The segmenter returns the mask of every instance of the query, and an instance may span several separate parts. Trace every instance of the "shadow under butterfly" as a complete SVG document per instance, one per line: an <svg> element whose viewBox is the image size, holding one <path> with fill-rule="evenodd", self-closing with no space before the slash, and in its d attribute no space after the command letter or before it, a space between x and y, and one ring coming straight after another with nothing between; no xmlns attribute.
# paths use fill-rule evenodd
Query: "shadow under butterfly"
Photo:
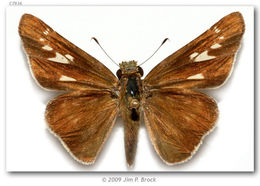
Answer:
<svg viewBox="0 0 260 186"><path fill-rule="evenodd" d="M41 20L30 14L24 14L20 20L19 31L25 51L28 56L29 62L33 75L40 86L46 89L68 92L55 98L48 103L45 115L48 126L53 133L76 160L84 164L94 163L113 127L118 116L123 117L124 127L124 135L126 159L129 166L133 165L136 152L138 133L141 119L143 116L145 125L155 150L162 160L168 164L180 163L191 158L200 144L204 136L212 130L218 117L218 110L216 102L209 96L196 90L220 87L226 81L232 69L234 59L246 27L242 16L238 11L224 17L201 35L165 59L149 72L147 76L142 80L143 70L135 61L122 62L116 76L100 62L61 36Z"/></svg>

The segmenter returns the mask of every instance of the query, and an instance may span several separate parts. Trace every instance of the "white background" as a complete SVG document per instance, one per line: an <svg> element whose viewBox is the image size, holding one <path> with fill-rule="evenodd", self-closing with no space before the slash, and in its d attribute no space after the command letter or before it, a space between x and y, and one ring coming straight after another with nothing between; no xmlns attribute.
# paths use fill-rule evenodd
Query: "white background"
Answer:
<svg viewBox="0 0 260 186"><path fill-rule="evenodd" d="M175 173L167 174L133 174L120 174L122 176L152 176L157 178L157 183L163 184L167 185L167 183L181 185L185 185L196 184L205 185L212 184L210 185L228 184L232 183L238 185L257 185L259 182L259 172L249 174L224 174L226 173L218 174L173 174ZM1 173L1 184L6 185L36 185L57 184L61 183L65 185L69 185L73 184L82 185L97 183L102 183L102 177L107 176L115 176L119 174L81 174L45 174L12 174L5 172L4 166L2 166ZM241 59L243 48L239 55L239 59L236 66L233 74L228 84L219 91L209 92L217 99L221 108L220 103L232 98L227 98L227 93L221 90L227 89L234 84L236 77L234 77L237 69L241 64ZM117 154L116 151L110 149L116 140L120 141L117 136L113 137L112 136L120 132L123 128L119 127L118 132L114 132L111 136L100 157L99 157L98 161L104 159L102 162L98 163L100 166L103 162L110 161L110 159L105 159L109 151L116 152L113 154ZM72 41L79 46L85 50L90 45L86 42L89 42L88 38L84 45L79 45L79 41L71 40L70 34L64 34L64 32L57 29L58 24L49 22L52 20L43 19L51 26L58 31L64 36ZM103 39L99 39L107 49L111 56L117 60L121 60L121 58L117 58L118 55L114 55L118 50L123 48L118 41L117 47L114 52L110 51L111 50L108 45L109 41ZM258 1L251 0L243 2L242 0L234 1L221 1L221 0L216 3L232 4L236 3L243 4L258 4ZM219 121L217 130L211 134L210 136L206 138L206 143L210 142L212 145L212 141L216 139L218 135L220 126L220 121ZM43 98L42 100L43 108L44 109L46 103L52 95L42 93L41 89L38 89L40 93L37 97ZM152 51L156 44L143 43L138 41L138 45L142 45L143 49L150 50ZM2 71L1 82L2 87L4 91L5 68L4 63L0 63ZM243 105L241 103L241 99L249 99L245 96L236 99L237 108L241 105L241 109L243 109ZM6 1L1 1L1 5L2 14L3 16L4 8L7 8L8 2ZM0 145L2 150L4 148L4 138L5 134L4 129L4 125L1 125L3 130L2 137L3 141ZM1 110L1 117L4 124L5 122L4 114L5 109L4 105L2 105ZM217 14L213 13L216 20L210 23L206 22L204 24L209 24L207 28L216 21L224 15L218 15L221 17L217 17ZM156 155L152 154L153 150L150 148L149 153L146 157L146 159L151 156L156 160ZM188 42L200 33L199 31L189 38L187 35L187 40L182 43ZM139 147L139 151L145 145L149 145L148 138L146 144L142 143L140 138ZM202 158L194 157L190 162L193 166L195 161L201 161ZM206 150L201 150L205 148L203 146L200 151L196 156L200 156L204 153L208 151L206 146ZM102 1L89 1L89 3L101 4L105 2ZM192 4L194 1L187 1L183 0L185 1L181 1L182 4ZM1 153L2 160L2 164L5 165L5 157L3 153ZM50 162L40 159L39 158L38 162L42 161L47 164L51 164L56 162ZM4 33L5 29L1 29L3 41L5 40ZM201 0L197 2L200 4L204 4L209 2ZM4 92L1 92L2 103L4 103ZM143 153L138 152L137 156L137 160L136 165L139 163L138 156ZM161 4L169 4L169 1L160 1ZM4 28L5 19L2 17L1 22ZM36 4L34 1L23 1L24 5L27 2ZM177 47L174 50L180 47L177 43L173 43L177 45L172 45L172 47ZM146 4L146 1L138 1L138 4ZM4 61L6 56L2 52L2 61ZM148 1L154 4L158 4L158 1ZM4 43L1 46L2 51L4 51L5 46ZM55 161L59 161L62 156L58 156ZM212 162L217 162L221 164L221 160L216 160L216 159ZM244 146L241 145L241 152L244 151ZM66 157L67 163L70 161L70 157ZM57 142L55 150L56 152L59 145ZM50 3L53 1L44 1L44 3ZM232 95L237 98L238 93ZM140 58L134 57L134 59L141 60ZM106 59L101 62L106 63L107 59ZM233 133L237 133L235 129L233 129ZM19 155L23 154L25 150L23 150ZM171 36L171 43L173 42L173 38ZM179 31L176 28L174 33ZM112 4L118 3L116 0ZM178 40L180 36L174 38ZM168 42L165 46L170 46ZM26 63L24 63L24 68L26 68ZM32 83L33 85L33 80L28 80ZM239 85L242 85L243 81L241 81ZM237 113L235 117L240 117ZM44 152L46 156L49 152ZM70 164L75 164L72 160ZM154 41L152 42L161 43L158 41ZM160 160L156 161L159 165ZM101 51L98 56L102 55ZM137 56L136 54L129 57ZM240 88L240 91L244 89L245 88ZM157 59L153 58L153 62ZM111 63L108 67L112 67ZM64 152L59 154L65 154L65 150ZM122 157L122 165L124 160ZM187 166L183 166L185 170ZM45 17L46 13L41 18ZM132 1L131 1L131 3L137 3ZM148 68L150 65L145 66ZM198 23L201 23L200 19ZM161 36L165 38L165 35ZM256 92L258 90L256 86ZM17 92L20 92L20 88ZM38 122L37 125L41 125ZM142 133L145 133L144 129ZM257 153L258 151L257 147L256 149ZM123 155L122 151L120 155ZM235 152L233 156L236 156ZM256 162L256 166L259 164ZM259 52L258 49L257 47L257 52ZM216 132L217 131L217 134L213 134ZM116 39L112 41L117 41ZM143 50L142 52L147 52ZM95 57L102 60L96 56ZM257 130L260 128L258 126ZM118 137L123 137L121 135ZM53 140L48 141L54 141L54 137ZM21 161L26 161L25 159ZM198 22L197 18L194 25L196 21ZM148 63L151 64L151 61ZM51 135L48 137L51 138ZM50 19L54 19L54 17ZM57 21L61 21L60 19ZM260 66L256 66L257 68ZM189 32L192 30L190 29ZM258 20L255 21L258 22ZM123 144L123 142L120 143Z"/></svg>
<svg viewBox="0 0 260 186"><path fill-rule="evenodd" d="M71 7L13 7L7 9L7 22L6 91L6 127L7 131L6 144L7 149L6 160L8 171L125 171L129 170L140 171L253 171L253 143L254 139L253 118L253 7L247 7L154 7L114 6L106 7ZM19 20L23 13L30 13L42 19L55 30L69 40L98 59L106 65L115 73L118 68L104 54L90 38L96 36L116 62L133 59L143 62L162 41L167 36L171 41L164 45L155 57L142 66L146 73L155 65L176 50L190 41L203 32L220 19L233 11L239 11L243 14L246 25L246 31L243 39L243 43L236 62L233 73L228 83L221 88L206 92L216 99L219 106L220 114L216 129L208 136L196 155L188 162L182 165L172 166L165 165L159 158L153 149L144 126L141 128L134 169L128 169L125 162L122 120L118 122L95 164L91 166L82 165L73 160L59 142L47 129L44 118L44 114L46 103L58 93L54 92L48 92L38 87L31 76L25 56L21 49L20 40L17 31Z"/></svg>

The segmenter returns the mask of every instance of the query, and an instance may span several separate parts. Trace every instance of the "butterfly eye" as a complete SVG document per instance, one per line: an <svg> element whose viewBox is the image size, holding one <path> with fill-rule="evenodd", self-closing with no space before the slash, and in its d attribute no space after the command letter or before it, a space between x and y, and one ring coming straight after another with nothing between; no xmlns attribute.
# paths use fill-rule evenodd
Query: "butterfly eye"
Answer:
<svg viewBox="0 0 260 186"><path fill-rule="evenodd" d="M139 66L138 67L138 72L141 76L142 77L144 73L143 69Z"/></svg>
<svg viewBox="0 0 260 186"><path fill-rule="evenodd" d="M120 81L122 74L122 73L121 69L119 69L116 73L117 76Z"/></svg>

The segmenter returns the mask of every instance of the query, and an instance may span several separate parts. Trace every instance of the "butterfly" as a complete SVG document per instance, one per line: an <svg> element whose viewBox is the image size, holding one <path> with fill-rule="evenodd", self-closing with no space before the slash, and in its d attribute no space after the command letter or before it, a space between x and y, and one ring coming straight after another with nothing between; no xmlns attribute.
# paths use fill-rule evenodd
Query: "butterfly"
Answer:
<svg viewBox="0 0 260 186"><path fill-rule="evenodd" d="M239 48L245 29L243 17L240 12L233 12L220 20L201 35L183 47L166 58L151 70L143 80L143 69L134 61L124 61L120 64L120 68L115 75L99 61L64 38L42 21L33 15L25 14L21 18L19 26L19 32L25 51L27 55L32 73L37 83L44 89L67 92L50 101L46 107L45 118L50 129L74 158L84 164L94 163L104 144L109 136L117 118L122 116L124 125L124 140L127 165L133 165L137 148L138 134L142 119L149 134L150 139L156 152L164 162L170 165L183 162L191 158L199 146L204 136L212 130L218 117L218 108L215 100L199 90L219 87L227 80L231 72L235 56Z"/></svg>

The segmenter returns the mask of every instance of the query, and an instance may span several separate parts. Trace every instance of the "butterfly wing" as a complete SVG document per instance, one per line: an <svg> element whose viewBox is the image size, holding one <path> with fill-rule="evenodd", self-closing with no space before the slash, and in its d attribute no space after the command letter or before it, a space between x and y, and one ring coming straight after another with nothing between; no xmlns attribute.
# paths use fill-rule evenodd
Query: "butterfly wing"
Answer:
<svg viewBox="0 0 260 186"><path fill-rule="evenodd" d="M118 100L112 98L109 92L93 90L83 91L75 91L59 96L48 103L45 115L50 130L59 138L66 148L72 155L77 160L83 163L89 164L94 162L102 147L110 133L115 123L116 118L119 109L118 104Z"/></svg>
<svg viewBox="0 0 260 186"><path fill-rule="evenodd" d="M145 124L152 142L156 151L164 161L170 164L181 162L190 158L200 144L202 139L213 127L218 115L217 105L213 99L206 95L192 90L193 89L211 88L219 86L226 80L229 75L232 68L235 55L240 45L241 40L245 27L242 15L237 12L228 15L215 24L208 30L200 36L179 50L168 57L159 64L148 74L144 80L144 85L145 95L143 101L143 105Z"/></svg>
<svg viewBox="0 0 260 186"><path fill-rule="evenodd" d="M156 151L159 155L166 163L171 164L179 162L182 162L192 156L193 152L196 150L204 135L208 133L213 127L217 118L218 114L217 106L214 100L205 94L187 89L180 89L170 88L168 89L156 90L152 91L150 96L145 101L143 107L145 124L154 147Z"/></svg>
<svg viewBox="0 0 260 186"><path fill-rule="evenodd" d="M99 89L111 89L115 87L117 83L117 79L110 70L97 60L61 36L41 20L29 14L24 14L20 20L19 29L19 33L23 42L24 48L28 56L32 72L35 78L43 88L55 90L78 90L98 88Z"/></svg>
<svg viewBox="0 0 260 186"><path fill-rule="evenodd" d="M21 17L19 28L19 33L23 42L24 49L28 56L31 69L35 78L43 88L54 90L66 90L71 92L60 96L59 96L48 103L45 116L50 129L61 141L74 158L83 163L93 163L110 133L115 122L118 111L118 98L113 89L116 87L118 79L106 67L94 58L77 47L62 37L51 28L39 19L29 14L26 14Z"/></svg>
<svg viewBox="0 0 260 186"><path fill-rule="evenodd" d="M226 80L230 73L232 68L235 55L240 45L241 39L245 29L244 21L242 15L237 11L226 16L216 23L212 27L197 38L165 59L160 63L145 77L144 82L146 89L157 89L166 87L193 88L213 88L221 85Z"/></svg>

